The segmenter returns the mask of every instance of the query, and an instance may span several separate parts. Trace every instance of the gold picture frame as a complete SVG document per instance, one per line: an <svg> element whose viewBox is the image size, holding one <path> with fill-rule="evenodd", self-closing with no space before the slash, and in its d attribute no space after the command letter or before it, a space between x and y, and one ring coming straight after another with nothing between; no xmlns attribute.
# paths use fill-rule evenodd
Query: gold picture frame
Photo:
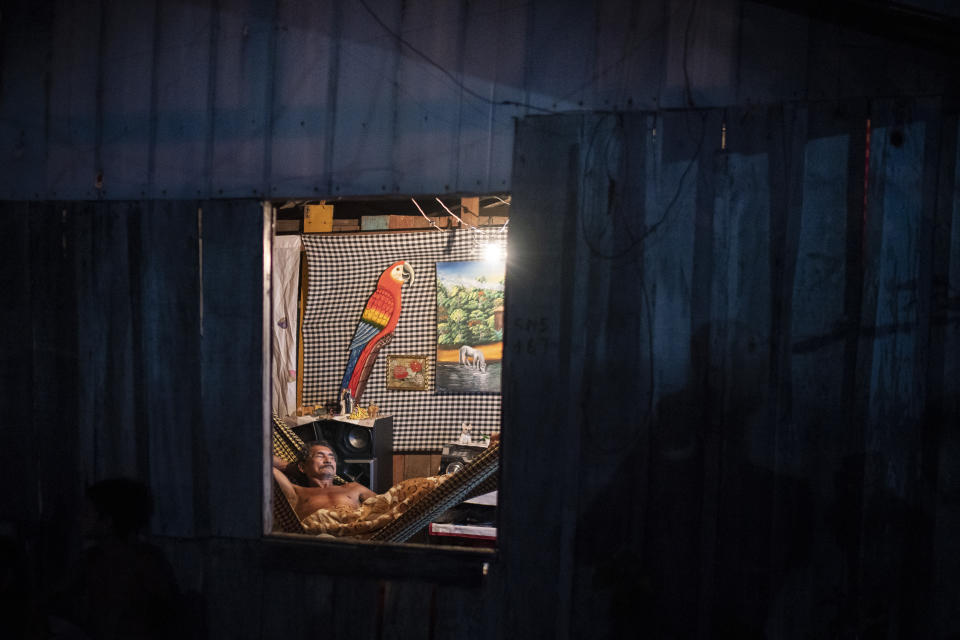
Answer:
<svg viewBox="0 0 960 640"><path fill-rule="evenodd" d="M430 382L428 357L423 355L415 355L397 354L399 355L387 355L386 389L391 390L414 390L423 391L429 389Z"/></svg>

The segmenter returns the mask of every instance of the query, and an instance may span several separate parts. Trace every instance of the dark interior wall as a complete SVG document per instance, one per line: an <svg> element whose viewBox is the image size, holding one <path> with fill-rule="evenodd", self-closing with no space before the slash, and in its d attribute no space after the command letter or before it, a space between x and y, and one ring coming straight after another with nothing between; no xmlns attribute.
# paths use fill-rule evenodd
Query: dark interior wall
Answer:
<svg viewBox="0 0 960 640"><path fill-rule="evenodd" d="M551 117L524 119L517 130L507 305L509 354L504 401L504 486L525 486L523 498L512 491L501 501L508 602L525 595L533 610L560 603L562 614L547 622L507 611L508 620L532 635L545 628L577 638L643 629L658 637L944 637L956 632L956 563L960 522L955 483L960 322L956 309L960 259L957 183L957 117L937 100L896 100L677 113ZM547 588L537 567L554 567Z"/></svg>

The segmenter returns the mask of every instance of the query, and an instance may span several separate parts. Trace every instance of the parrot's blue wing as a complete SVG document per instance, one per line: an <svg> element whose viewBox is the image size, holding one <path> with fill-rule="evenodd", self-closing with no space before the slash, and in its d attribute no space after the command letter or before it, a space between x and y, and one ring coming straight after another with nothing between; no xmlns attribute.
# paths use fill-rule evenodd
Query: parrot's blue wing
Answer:
<svg viewBox="0 0 960 640"><path fill-rule="evenodd" d="M361 320L358 325L353 338L349 347L351 351L356 350L362 350L370 340L375 335L383 328L379 327L364 320Z"/></svg>
<svg viewBox="0 0 960 640"><path fill-rule="evenodd" d="M367 344L380 330L380 328L361 319L358 325L350 345L350 352L344 375L341 384L341 388L346 388L348 385L360 355Z"/></svg>

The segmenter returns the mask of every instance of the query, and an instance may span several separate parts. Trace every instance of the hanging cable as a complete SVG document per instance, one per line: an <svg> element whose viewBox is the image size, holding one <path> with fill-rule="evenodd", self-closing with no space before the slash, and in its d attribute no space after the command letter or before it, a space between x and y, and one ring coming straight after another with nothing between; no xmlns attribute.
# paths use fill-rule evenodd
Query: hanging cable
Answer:
<svg viewBox="0 0 960 640"><path fill-rule="evenodd" d="M475 226L466 223L449 209L443 202L439 197L434 198L437 200L450 216L454 217L461 225L465 225L469 228L475 231L479 232L479 229Z"/></svg>
<svg viewBox="0 0 960 640"><path fill-rule="evenodd" d="M416 198L411 197L411 200L414 204L420 213L428 222L432 227L439 231L441 231L440 227L430 218L426 215L420 206L415 199Z"/></svg>

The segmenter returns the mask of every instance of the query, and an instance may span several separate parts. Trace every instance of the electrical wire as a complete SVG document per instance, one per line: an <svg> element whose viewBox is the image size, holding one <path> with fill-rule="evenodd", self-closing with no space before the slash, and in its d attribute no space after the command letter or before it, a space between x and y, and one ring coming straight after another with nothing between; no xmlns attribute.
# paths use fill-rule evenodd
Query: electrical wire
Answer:
<svg viewBox="0 0 960 640"><path fill-rule="evenodd" d="M428 222L432 227L439 231L441 231L440 227L430 218L425 214L423 210L417 202L412 196L411 200L416 207L420 213Z"/></svg>
<svg viewBox="0 0 960 640"><path fill-rule="evenodd" d="M557 113L556 111L524 102L508 100L494 101L471 89L444 67L435 61L387 25L371 7L363 0L356 0L381 28L416 55L439 71L465 93L486 104L497 106L513 106L536 110L552 114Z"/></svg>

